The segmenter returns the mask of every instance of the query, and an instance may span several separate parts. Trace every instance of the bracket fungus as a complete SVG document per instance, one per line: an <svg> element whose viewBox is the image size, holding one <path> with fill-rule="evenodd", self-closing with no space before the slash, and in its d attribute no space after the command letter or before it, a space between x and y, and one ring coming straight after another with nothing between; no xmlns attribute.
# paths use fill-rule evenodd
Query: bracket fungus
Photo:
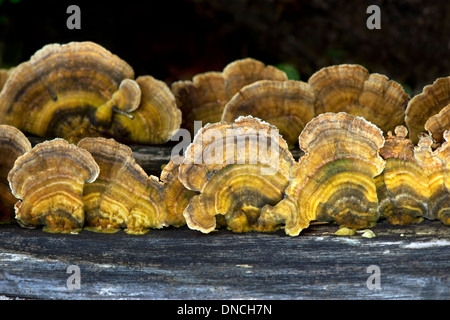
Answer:
<svg viewBox="0 0 450 320"><path fill-rule="evenodd" d="M440 112L430 117L425 123L424 127L436 143L440 144L445 142L444 137L444 131L449 130L450 128L450 103L447 106L440 110Z"/></svg>
<svg viewBox="0 0 450 320"><path fill-rule="evenodd" d="M353 64L343 64L323 68L311 76L308 82L315 94L317 100L316 109L316 116L323 113L330 112L334 113L345 112L354 116L360 116L377 126L384 132L393 131L397 125L401 125L404 123L405 109L409 99L409 95L405 92L400 84L392 80L383 75L375 73L370 74L367 69L359 65Z"/></svg>
<svg viewBox="0 0 450 320"><path fill-rule="evenodd" d="M289 145L293 146L297 143L299 134L305 126L315 115L315 99L314 94L308 84L301 81L297 81L289 80L285 81L267 80L260 80L244 87L239 91L233 97L225 106L222 117L222 121L230 122L240 116L252 115L270 123L278 128L280 133Z"/></svg>
<svg viewBox="0 0 450 320"><path fill-rule="evenodd" d="M56 139L37 144L32 150L17 158L13 168L9 173L8 178L12 192L19 201L15 204L16 219L23 227L33 227L44 224L44 231L59 233L76 233L82 229L85 217L83 207L83 187L96 179L99 173L99 167L90 153L62 139Z"/></svg>
<svg viewBox="0 0 450 320"><path fill-rule="evenodd" d="M421 93L414 96L408 103L405 115L405 122L410 133L410 138L415 144L418 142L421 133L425 132L425 124L431 117L437 114L450 103L450 75L449 77L439 78L432 83L434 84L426 85ZM443 142L443 137L439 134L434 133L433 137L440 141L438 142ZM431 128L430 122L427 127Z"/></svg>
<svg viewBox="0 0 450 320"><path fill-rule="evenodd" d="M194 121L201 121L203 126L209 123L213 123L221 121L224 107L227 102L243 87L259 80L275 80L284 81L288 79L285 72L273 66L267 66L260 61L251 58L247 58L234 61L225 66L222 72L207 72L194 76L192 81L177 81L172 84L171 88L176 98L178 107L182 110L184 116L182 126L194 134Z"/></svg>
<svg viewBox="0 0 450 320"><path fill-rule="evenodd" d="M384 146L379 151L381 156L386 162L385 168L381 174L374 179L377 186L380 216L386 218L389 223L400 225L421 222L428 212L428 185L427 178L414 155L414 145L410 139L406 138L408 132L405 126L398 126L395 130L395 135L388 131Z"/></svg>
<svg viewBox="0 0 450 320"><path fill-rule="evenodd" d="M289 182L290 176L290 170L295 161L292 156L285 141L280 136L277 128L256 118L250 117L240 117L231 123L221 122L206 125L196 135L193 141L186 151L185 157L179 169L179 178L186 188L199 192L201 194L193 196L183 214L189 228L203 232L208 233L220 226L226 226L234 232L244 232L254 230L273 231L277 228L260 228L258 221L261 208L267 204L275 204L283 198L285 189Z"/></svg>
<svg viewBox="0 0 450 320"><path fill-rule="evenodd" d="M445 142L433 152L432 147L433 142L432 138L427 135L422 135L416 147L415 146L414 154L427 180L425 180L428 184L428 211L425 217L429 219L440 219L445 225L450 225L450 153L450 131L446 130L443 134Z"/></svg>
<svg viewBox="0 0 450 320"><path fill-rule="evenodd" d="M239 90L245 86L260 80L273 80L282 81L289 80L285 72L271 65L266 65L260 61L252 58L247 58L243 59L240 59L228 64L223 70L223 75L225 79L225 86L226 94L230 100Z"/></svg>
<svg viewBox="0 0 450 320"><path fill-rule="evenodd" d="M193 196L198 194L198 192L187 189L178 178L179 167L182 162L183 158L182 156L176 156L171 158L168 164L164 166L159 179L163 182L162 192L162 196L166 205L167 211L167 217L165 223L168 226L173 226L178 227L186 225L186 221L183 215L183 213L190 200Z"/></svg>
<svg viewBox="0 0 450 320"><path fill-rule="evenodd" d="M143 169L137 164L129 147L114 140L100 137L90 137L82 139L77 146L90 152L100 168L100 174L94 182L85 186L83 194L87 229L99 232L114 232L123 227L128 234L143 234L152 228L162 228L166 217L166 208L161 195L161 184L158 178L147 175Z"/></svg>
<svg viewBox="0 0 450 320"><path fill-rule="evenodd" d="M170 140L170 135L178 128L181 121L181 114L176 106L175 99L167 86L163 89L160 83L141 86L145 81L134 81L134 71L126 62L99 45L92 42L71 42L67 44L50 44L37 51L29 60L20 64L11 71L0 96L0 123L12 125L25 132L47 138L60 137L75 143L87 136L109 136L134 142L157 143ZM169 133L162 132L161 128L151 127L155 121L163 121L170 117ZM150 134L154 131L162 135L162 139ZM152 113L157 119L144 118ZM169 117L159 115L171 112ZM155 103L164 94L166 99L161 99ZM150 112L151 107L158 110Z"/></svg>
<svg viewBox="0 0 450 320"><path fill-rule="evenodd" d="M225 80L221 72L206 72L193 77L192 81L177 81L171 84L171 90L176 98L176 102L183 115L181 127L189 130L191 134L195 133L194 121L202 121L203 125L220 121L224 106L228 100L225 90Z"/></svg>
<svg viewBox="0 0 450 320"><path fill-rule="evenodd" d="M334 221L341 226L355 229L371 227L378 220L378 203L374 177L382 173L385 163L378 153L384 142L382 131L374 125L360 117L355 117L343 112L339 113L326 113L316 117L306 125L299 137L299 146L305 153L292 169L292 178L285 192L287 196L275 206L268 206L263 209L262 216L271 216L286 223L285 232L292 236L297 235L314 220L321 221Z"/></svg>
<svg viewBox="0 0 450 320"><path fill-rule="evenodd" d="M22 132L14 127L6 125L0 125L0 205L0 222L9 222L14 221L14 206L17 200L11 192L8 180L8 175L11 169L13 168L15 160L20 156L30 151L32 147L30 142Z"/></svg>
<svg viewBox="0 0 450 320"><path fill-rule="evenodd" d="M119 116L112 122L111 127L107 132L113 137L121 138L124 142L129 142L147 144L160 144L168 142L179 128L182 120L182 113L176 104L176 101L170 89L165 83L147 75L138 77L135 81L140 89L141 97L139 107L133 112L129 112L132 118L125 116Z"/></svg>

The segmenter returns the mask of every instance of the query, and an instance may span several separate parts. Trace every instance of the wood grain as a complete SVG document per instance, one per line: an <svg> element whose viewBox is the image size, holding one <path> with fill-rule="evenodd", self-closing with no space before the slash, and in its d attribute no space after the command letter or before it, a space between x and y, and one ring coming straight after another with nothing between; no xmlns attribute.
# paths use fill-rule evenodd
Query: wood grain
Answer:
<svg viewBox="0 0 450 320"><path fill-rule="evenodd" d="M258 233L235 234L223 229L207 235L184 228L169 228L152 231L143 236L131 236L122 231L115 234L101 234L84 231L77 235L48 234L39 229L30 230L14 225L0 226L0 296L42 299L283 299L450 299L450 236L448 227L437 221L425 221L421 224L398 227L382 222L372 229L377 236L371 239L363 238L360 232L353 236L339 237L332 234L338 229L336 225L319 225L310 227L297 237L287 237L282 231L270 234ZM69 290L66 283L69 276L66 272L68 265L79 265L81 274L81 289ZM367 273L367 268L373 264L380 268L380 289L368 289L366 282L371 273Z"/></svg>
<svg viewBox="0 0 450 320"><path fill-rule="evenodd" d="M0 298L55 299L177 299L189 300L204 299L435 299L450 300L450 228L437 221L426 220L421 223L407 226L394 226L386 222L380 222L371 230L376 234L376 238L364 238L361 231L352 236L335 236L336 225L314 225L304 231L297 237L286 236L283 230L273 233L251 233L239 234L221 230L206 235L186 227L153 230L142 236L127 235L124 231L113 234L101 234L85 231L75 235L50 234L38 229L24 229L15 224L0 226ZM130 146L137 161L149 174L159 175L162 166L168 162L174 143L162 146ZM81 283L80 289L67 289L67 269L71 264L80 267ZM371 264L380 267L380 289L369 289L366 283L371 274L366 271ZM294 151L294 157L298 158L301 153Z"/></svg>

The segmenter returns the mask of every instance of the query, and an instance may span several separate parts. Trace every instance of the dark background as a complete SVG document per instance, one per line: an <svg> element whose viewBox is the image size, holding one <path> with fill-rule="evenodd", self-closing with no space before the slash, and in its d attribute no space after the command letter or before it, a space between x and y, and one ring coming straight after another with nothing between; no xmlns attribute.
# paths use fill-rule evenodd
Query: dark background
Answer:
<svg viewBox="0 0 450 320"><path fill-rule="evenodd" d="M196 73L213 70L221 71L224 66L233 60L249 56L260 60L267 64L285 65L299 72L301 80L306 81L312 73L325 66L342 63L360 63L373 72L382 73L401 83L410 94L420 92L424 85L431 83L438 77L450 75L450 1L395 0L391 1L369 1L323 0L301 1L286 0L270 1L235 0L123 1L74 1L0 0L0 67L9 67L29 59L34 52L49 43L89 40L99 43L126 61L134 68L136 75L149 74L168 83L180 79L189 79ZM67 15L66 10L70 4L77 4L81 10L81 30L69 30L66 26ZM369 30L366 26L367 15L366 10L370 4L377 4L381 10L381 30Z"/></svg>

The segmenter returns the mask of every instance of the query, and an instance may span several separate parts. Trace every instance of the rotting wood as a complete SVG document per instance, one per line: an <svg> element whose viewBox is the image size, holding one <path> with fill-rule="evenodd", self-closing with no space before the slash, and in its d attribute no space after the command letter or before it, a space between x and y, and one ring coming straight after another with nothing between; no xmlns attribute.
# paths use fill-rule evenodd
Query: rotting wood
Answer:
<svg viewBox="0 0 450 320"><path fill-rule="evenodd" d="M131 236L122 231L114 234L101 234L85 231L77 235L48 234L39 229L31 230L14 225L0 225L0 296L8 297L61 299L250 299L450 299L450 236L448 227L437 221L425 221L420 224L399 227L383 222L371 229L376 234L376 238L364 238L359 231L354 236L342 237L333 235L339 226L333 225L315 225L305 230L297 237L287 237L282 231L273 233L232 233L224 229L207 235L185 228L169 228L154 230L142 236ZM73 290L67 289L67 267L74 264L80 268L81 284L80 289ZM380 289L368 289L367 282L370 275L367 268L374 265L380 268Z"/></svg>
<svg viewBox="0 0 450 320"><path fill-rule="evenodd" d="M83 231L77 235L49 234L39 229L24 229L15 224L0 226L0 298L65 299L317 299L450 299L450 228L438 221L425 220L419 224L397 226L381 221L372 229L376 238L365 238L359 230L352 236L336 236L337 225L313 224L296 237L285 236L283 230L273 233L233 233L223 229L207 235L184 227L153 230L142 236L127 235L123 230L113 234L101 234ZM174 143L158 146L130 146L138 163L150 174L159 175L162 166L168 163ZM67 288L67 268L71 265L80 266L81 278L80 289L71 290ZM366 269L374 264L380 268L381 289L368 289L367 282L371 275ZM293 150L296 160L301 155ZM34 144L43 140L30 139Z"/></svg>

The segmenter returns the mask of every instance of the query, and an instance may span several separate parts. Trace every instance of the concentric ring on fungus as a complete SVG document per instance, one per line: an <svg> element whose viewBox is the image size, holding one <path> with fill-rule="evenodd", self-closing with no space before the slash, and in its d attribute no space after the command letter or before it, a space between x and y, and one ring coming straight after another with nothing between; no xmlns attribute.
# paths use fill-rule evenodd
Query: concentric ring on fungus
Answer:
<svg viewBox="0 0 450 320"><path fill-rule="evenodd" d="M286 80L288 81L264 80L260 80L244 87L237 93L233 97L225 106L222 117L222 121L233 121L240 116L245 116L249 115L257 117L274 125L279 129L280 133L290 146L294 146L298 141L298 136L304 127L315 115L315 99L314 94L308 84L300 81Z"/></svg>
<svg viewBox="0 0 450 320"><path fill-rule="evenodd" d="M314 220L323 221L334 221L341 226L357 229L369 227L375 224L378 218L378 203L374 177L380 174L386 162L379 156L378 151L384 144L384 138L381 130L361 117L355 117L341 111L342 113L325 113L315 118L307 124L299 137L299 146L305 153L292 168L292 177L286 191L286 197L274 206L266 206L262 211L261 216L286 221L286 233L292 236L296 236Z"/></svg>
<svg viewBox="0 0 450 320"><path fill-rule="evenodd" d="M440 144L445 142L444 136L444 132L450 129L450 104L440 110L440 112L434 115L427 120L424 126L425 129L433 139L436 143Z"/></svg>
<svg viewBox="0 0 450 320"><path fill-rule="evenodd" d="M186 225L186 221L183 215L184 210L188 205L190 200L193 196L198 194L198 192L187 189L181 182L178 177L179 167L182 162L183 158L182 156L175 156L170 159L168 164L164 166L159 179L163 182L162 191L162 196L166 205L167 211L167 217L165 223L168 226L173 226L178 227Z"/></svg>
<svg viewBox="0 0 450 320"><path fill-rule="evenodd" d="M374 73L369 73L367 69L358 64L341 64L322 68L309 78L308 83L311 87L315 95L316 101L316 116L329 112L335 113L344 112L354 116L359 116L370 122L378 127L385 133L389 131L394 131L396 126L404 124L405 110L410 96L405 92L400 84L393 80L389 80L385 75Z"/></svg>
<svg viewBox="0 0 450 320"><path fill-rule="evenodd" d="M212 71L199 74L193 77L192 81L175 81L171 86L172 91L176 98L178 107L182 110L183 116L182 127L187 129L194 135L194 121L201 121L203 126L209 123L213 123L221 121L224 108L226 103L243 87L259 80L272 80L283 81L288 80L286 73L279 69L273 66L267 66L262 62L252 58L246 58L233 61L226 66L221 73Z"/></svg>
<svg viewBox="0 0 450 320"><path fill-rule="evenodd" d="M99 167L89 152L69 143L62 139L58 138L38 144L30 151L17 158L13 168L9 173L8 178L13 195L20 200L15 204L16 219L23 227L35 227L39 225L44 225L44 231L58 233L77 233L82 229L85 219L83 204L83 189L85 185L94 181L99 174Z"/></svg>
<svg viewBox="0 0 450 320"><path fill-rule="evenodd" d="M408 132L405 126L398 126L395 130L395 135L388 131L384 146L380 150L380 155L386 162L385 168L381 174L375 178L377 188L380 216L386 218L389 223L400 225L421 222L425 216L428 216L428 203L429 193L427 177L414 155L414 146L411 140L406 137Z"/></svg>
<svg viewBox="0 0 450 320"><path fill-rule="evenodd" d="M30 151L32 147L30 142L22 132L14 127L7 125L0 125L0 205L0 223L6 223L14 221L14 205L16 204L17 200L12 193L8 181L8 175L18 157Z"/></svg>
<svg viewBox="0 0 450 320"><path fill-rule="evenodd" d="M405 122L408 128L410 139L416 144L419 142L420 134L425 132L425 124L431 117L437 114L450 103L450 75L449 77L439 78L432 83L434 84L426 85L421 93L414 96L408 103L405 115ZM432 138L436 138L440 142L444 142L442 135L434 134ZM440 133L444 133L441 129Z"/></svg>
<svg viewBox="0 0 450 320"><path fill-rule="evenodd" d="M433 143L432 138L427 135L422 136L414 150L414 155L426 178L425 180L428 185L428 210L425 217L429 219L440 219L445 225L450 225L450 173L450 131L446 130L443 134L445 142L433 151L432 146Z"/></svg>
<svg viewBox="0 0 450 320"><path fill-rule="evenodd" d="M276 127L252 117L240 117L233 123L221 122L207 125L200 130L187 150L184 160L179 169L179 179L187 188L201 193L192 197L188 206L183 213L189 228L206 233L213 231L217 227L226 226L234 232L244 232L253 230L266 231L275 231L280 225L261 226L258 221L261 208L267 204L275 204L283 198L285 189L289 182L291 165L295 162L286 143L279 134Z"/></svg>
<svg viewBox="0 0 450 320"><path fill-rule="evenodd" d="M81 139L77 146L90 152L100 168L100 174L94 182L85 186L83 194L86 217L86 229L101 232L115 232L124 227L126 233L139 235L147 232L151 229L163 228L167 214L166 206L161 194L162 184L156 176L148 176L142 168L137 164L129 147L114 140L97 137Z"/></svg>
<svg viewBox="0 0 450 320"><path fill-rule="evenodd" d="M37 51L29 60L20 64L11 71L0 95L0 123L12 125L24 132L47 138L59 137L75 144L84 137L97 136L113 137L127 142L148 143L163 143L169 141L173 133L179 128L181 121L181 112L177 107L174 97L167 85L149 76L142 76L134 81L134 71L126 62L99 45L92 42L71 42L67 44L50 44Z"/></svg>

